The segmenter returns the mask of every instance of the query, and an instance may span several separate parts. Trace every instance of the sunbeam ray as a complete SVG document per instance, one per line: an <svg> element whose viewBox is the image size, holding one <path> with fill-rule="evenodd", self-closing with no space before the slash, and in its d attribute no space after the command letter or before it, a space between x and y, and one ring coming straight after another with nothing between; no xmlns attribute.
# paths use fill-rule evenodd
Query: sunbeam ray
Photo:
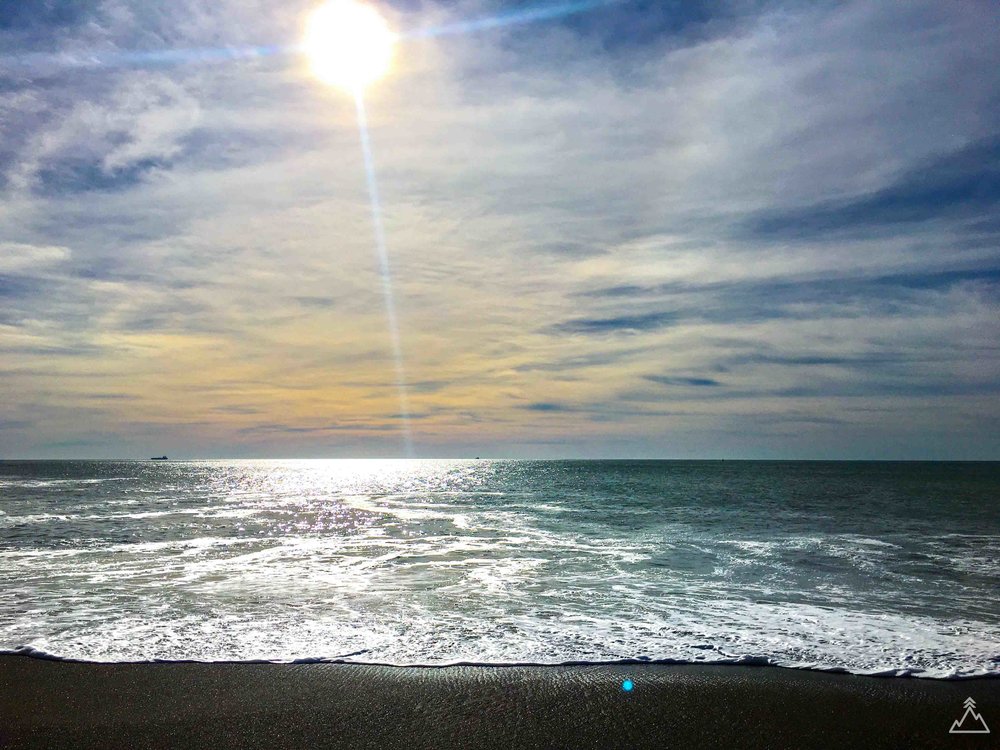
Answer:
<svg viewBox="0 0 1000 750"><path fill-rule="evenodd" d="M410 457L414 456L404 357L399 333L391 271L381 214L381 205L378 188L364 102L362 93L358 92L355 97L358 124L372 214L373 229L388 327L395 368L395 377L399 403L401 427L405 456Z"/></svg>

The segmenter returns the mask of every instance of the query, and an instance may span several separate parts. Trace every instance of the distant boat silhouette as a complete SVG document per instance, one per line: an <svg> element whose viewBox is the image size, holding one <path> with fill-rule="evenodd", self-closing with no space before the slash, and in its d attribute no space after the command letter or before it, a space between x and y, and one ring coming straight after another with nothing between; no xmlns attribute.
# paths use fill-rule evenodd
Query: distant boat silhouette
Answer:
<svg viewBox="0 0 1000 750"><path fill-rule="evenodd" d="M168 460L168 457L165 455L157 457L152 457L148 460L159 461L163 461Z"/></svg>

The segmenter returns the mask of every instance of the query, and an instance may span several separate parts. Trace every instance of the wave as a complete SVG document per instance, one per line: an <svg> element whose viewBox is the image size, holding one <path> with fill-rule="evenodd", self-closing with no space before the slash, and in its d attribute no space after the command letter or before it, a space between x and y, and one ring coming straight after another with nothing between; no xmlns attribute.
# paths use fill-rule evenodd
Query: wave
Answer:
<svg viewBox="0 0 1000 750"><path fill-rule="evenodd" d="M94 485L106 482L121 481L131 481L130 477L73 478L46 479L23 478L8 476L0 480L0 487L32 489L51 487L59 487L71 485Z"/></svg>

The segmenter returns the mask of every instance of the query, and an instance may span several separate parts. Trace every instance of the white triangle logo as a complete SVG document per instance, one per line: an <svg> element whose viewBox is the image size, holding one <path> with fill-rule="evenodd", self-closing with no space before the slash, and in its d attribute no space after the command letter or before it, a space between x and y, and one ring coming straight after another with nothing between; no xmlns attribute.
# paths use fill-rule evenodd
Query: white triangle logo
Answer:
<svg viewBox="0 0 1000 750"><path fill-rule="evenodd" d="M975 701L970 697L964 701L965 712L959 720L954 720L949 733L978 734L989 734L990 731L985 721L981 715L975 711Z"/></svg>

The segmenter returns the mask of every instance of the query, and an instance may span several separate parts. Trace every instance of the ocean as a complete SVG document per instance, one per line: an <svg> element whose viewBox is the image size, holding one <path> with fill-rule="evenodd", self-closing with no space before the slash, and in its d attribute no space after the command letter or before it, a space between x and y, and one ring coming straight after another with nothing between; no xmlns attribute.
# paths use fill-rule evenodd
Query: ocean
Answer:
<svg viewBox="0 0 1000 750"><path fill-rule="evenodd" d="M83 661L340 661L404 665L581 663L627 661L755 663L871 674L951 678L1000 673L1000 463L427 460L228 461L0 461L0 650Z"/></svg>

